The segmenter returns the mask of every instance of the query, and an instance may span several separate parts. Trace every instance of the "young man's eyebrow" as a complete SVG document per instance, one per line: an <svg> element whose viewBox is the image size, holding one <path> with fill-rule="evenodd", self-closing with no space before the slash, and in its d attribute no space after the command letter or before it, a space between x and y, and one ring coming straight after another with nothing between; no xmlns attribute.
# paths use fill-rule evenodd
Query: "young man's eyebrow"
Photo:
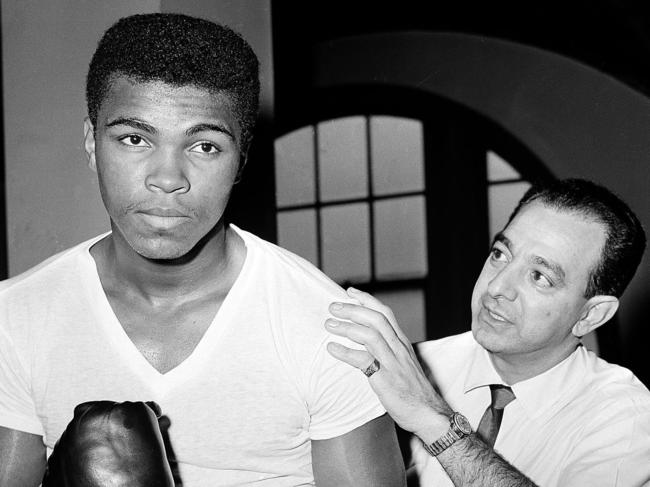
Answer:
<svg viewBox="0 0 650 487"><path fill-rule="evenodd" d="M186 130L186 136L191 136L197 133L205 131L214 131L222 133L226 135L234 141L234 134L227 128L224 125L212 123L201 123L191 127Z"/></svg>
<svg viewBox="0 0 650 487"><path fill-rule="evenodd" d="M133 128L141 130L147 132L151 134L156 134L158 133L155 127L147 123L135 118L125 117L119 117L111 121L106 124L107 127L111 127L121 125L129 126Z"/></svg>

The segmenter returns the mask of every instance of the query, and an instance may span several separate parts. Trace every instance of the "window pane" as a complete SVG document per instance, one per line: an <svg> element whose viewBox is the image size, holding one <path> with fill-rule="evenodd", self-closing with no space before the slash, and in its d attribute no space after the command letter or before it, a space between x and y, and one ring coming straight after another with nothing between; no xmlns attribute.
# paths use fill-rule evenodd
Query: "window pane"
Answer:
<svg viewBox="0 0 650 487"><path fill-rule="evenodd" d="M278 207L293 205L314 203L315 197L314 143L314 126L308 126L276 139L275 144L275 156L276 200Z"/></svg>
<svg viewBox="0 0 650 487"><path fill-rule="evenodd" d="M365 117L357 117L341 118L324 122L318 124L318 157L320 184L321 201L329 201L366 196L368 180L366 121Z"/></svg>
<svg viewBox="0 0 650 487"><path fill-rule="evenodd" d="M375 256L376 278L381 279L391 279L421 277L427 275L427 257L425 200L423 196L410 197L381 200L374 203L375 217Z"/></svg>
<svg viewBox="0 0 650 487"><path fill-rule="evenodd" d="M425 294L423 290L419 289L410 289L408 290L386 291L374 293L375 296L385 304L390 307L395 315L399 325L411 342L416 342L426 340L425 307Z"/></svg>
<svg viewBox="0 0 650 487"><path fill-rule="evenodd" d="M487 151L487 167L488 181L493 182L516 179L521 179L520 174L508 163L497 154L491 151Z"/></svg>
<svg viewBox="0 0 650 487"><path fill-rule="evenodd" d="M420 191L424 189L423 140L421 122L417 120L385 116L375 116L370 118L373 189L374 194L381 195L403 192Z"/></svg>
<svg viewBox="0 0 650 487"><path fill-rule="evenodd" d="M303 210L279 212L277 215L278 244L308 260L315 265L318 265L317 250L316 217L315 209L307 209Z"/></svg>
<svg viewBox="0 0 650 487"><path fill-rule="evenodd" d="M370 275L368 204L362 203L322 208L321 216L323 247L322 259L324 272L337 282L342 283L347 281L364 282L369 281Z"/></svg>
<svg viewBox="0 0 650 487"><path fill-rule="evenodd" d="M528 182L520 182L516 183L511 183L488 186L489 225L491 238L498 232L503 229L509 217L516 205L530 185Z"/></svg>

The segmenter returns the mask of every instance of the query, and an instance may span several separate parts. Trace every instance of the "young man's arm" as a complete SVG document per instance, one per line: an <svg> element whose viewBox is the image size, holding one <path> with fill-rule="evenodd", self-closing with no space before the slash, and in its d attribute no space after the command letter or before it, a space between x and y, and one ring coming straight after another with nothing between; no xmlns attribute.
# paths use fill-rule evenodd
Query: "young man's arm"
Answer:
<svg viewBox="0 0 650 487"><path fill-rule="evenodd" d="M315 482L318 487L352 486L366 487L397 487L406 485L404 466L396 435L394 424L389 415L385 414L343 435L330 439L312 441L312 459Z"/></svg>
<svg viewBox="0 0 650 487"><path fill-rule="evenodd" d="M6 428L0 426L0 485L4 487L35 487L41 484L46 466L46 450L41 436Z"/></svg>

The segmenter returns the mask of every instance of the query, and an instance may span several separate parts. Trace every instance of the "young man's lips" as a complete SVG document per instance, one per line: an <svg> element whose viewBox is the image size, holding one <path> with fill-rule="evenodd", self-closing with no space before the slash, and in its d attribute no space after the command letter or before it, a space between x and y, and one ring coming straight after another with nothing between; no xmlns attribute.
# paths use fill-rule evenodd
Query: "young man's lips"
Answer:
<svg viewBox="0 0 650 487"><path fill-rule="evenodd" d="M186 217L188 215L178 210L173 208L169 208L153 207L154 208L142 209L137 212L147 215L158 217Z"/></svg>
<svg viewBox="0 0 650 487"><path fill-rule="evenodd" d="M170 208L149 208L137 211L137 212L145 223L149 226L155 229L162 230L169 230L183 224L191 218L185 213L176 209Z"/></svg>

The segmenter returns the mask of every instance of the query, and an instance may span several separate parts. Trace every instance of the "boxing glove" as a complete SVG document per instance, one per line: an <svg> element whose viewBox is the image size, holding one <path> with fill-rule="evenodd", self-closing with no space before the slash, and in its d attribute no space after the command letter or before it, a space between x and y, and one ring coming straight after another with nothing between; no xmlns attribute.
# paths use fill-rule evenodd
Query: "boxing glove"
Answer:
<svg viewBox="0 0 650 487"><path fill-rule="evenodd" d="M48 460L47 467L41 487L174 487L174 482L167 458L158 420L161 415L160 407L154 402L133 402L93 401L80 404L75 409L73 418L56 444Z"/></svg>

